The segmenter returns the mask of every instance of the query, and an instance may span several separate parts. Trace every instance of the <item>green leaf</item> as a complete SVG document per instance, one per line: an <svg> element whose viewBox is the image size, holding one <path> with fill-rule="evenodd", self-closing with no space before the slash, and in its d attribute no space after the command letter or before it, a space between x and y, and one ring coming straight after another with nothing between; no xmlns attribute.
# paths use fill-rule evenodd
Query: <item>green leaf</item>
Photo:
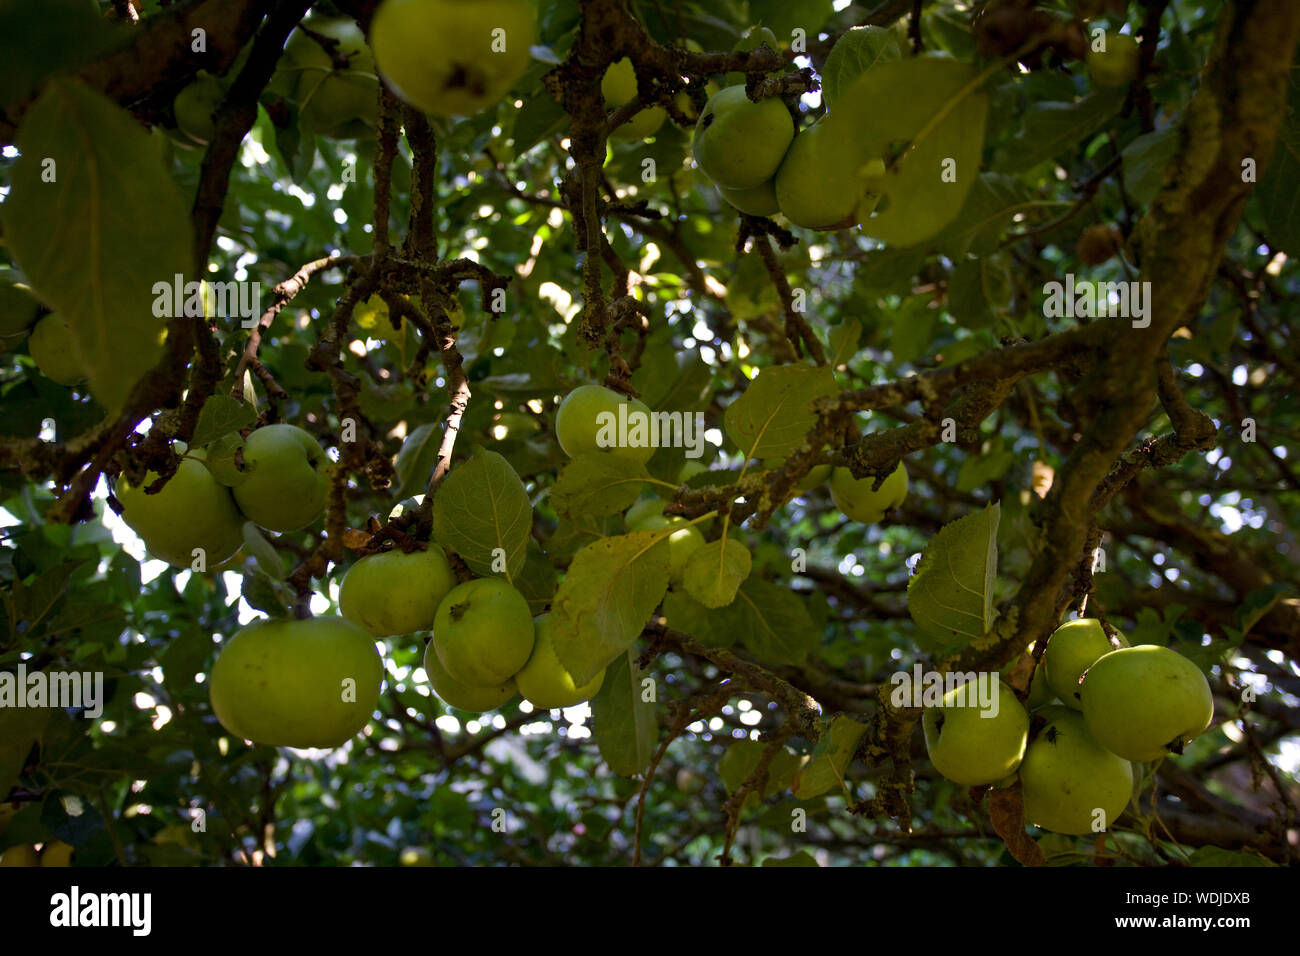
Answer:
<svg viewBox="0 0 1300 956"><path fill-rule="evenodd" d="M762 867L820 867L814 857L806 851L799 851L786 857L770 856L764 859Z"/></svg>
<svg viewBox="0 0 1300 956"><path fill-rule="evenodd" d="M200 448L227 434L253 425L257 416L250 406L233 398L226 394L216 394L205 400L188 447Z"/></svg>
<svg viewBox="0 0 1300 956"><path fill-rule="evenodd" d="M711 613L709 609L685 592L674 589L668 592L663 601L663 613L669 627L688 635L706 647L730 647L739 635L727 625L727 621Z"/></svg>
<svg viewBox="0 0 1300 956"><path fill-rule="evenodd" d="M258 566L249 566L244 572L241 585L241 595L246 603L255 609L277 618L289 617L289 607L295 598L288 586L270 576Z"/></svg>
<svg viewBox="0 0 1300 956"><path fill-rule="evenodd" d="M33 745L40 740L54 708L2 707L0 711L0 798L6 797L18 779L25 761ZM25 688L16 687L18 693L25 693Z"/></svg>
<svg viewBox="0 0 1300 956"><path fill-rule="evenodd" d="M971 189L959 214L943 231L933 238L930 245L956 259L969 255L987 256L995 253L1004 233L1012 224L1015 216L1025 210L1030 202L1030 195L1025 186L1016 179L996 173L986 173L980 175Z"/></svg>
<svg viewBox="0 0 1300 956"><path fill-rule="evenodd" d="M810 799L838 787L844 788L844 776L861 739L867 732L867 725L845 716L836 716L831 721L828 729L820 739L812 760L801 768L794 781L794 795L798 800Z"/></svg>
<svg viewBox="0 0 1300 956"><path fill-rule="evenodd" d="M1274 583L1252 591L1237 606L1235 612L1235 620L1243 637L1275 606L1280 598L1292 590L1292 586L1285 583Z"/></svg>
<svg viewBox="0 0 1300 956"><path fill-rule="evenodd" d="M929 353L934 337L934 329L940 318L940 310L931 306L927 300L921 297L914 297L906 300L901 308L895 313L893 334L890 341L894 361L899 364L913 362Z"/></svg>
<svg viewBox="0 0 1300 956"><path fill-rule="evenodd" d="M730 744L718 764L718 772L728 793L733 793L755 772L767 747L763 742L751 740L739 740ZM764 798L772 796L788 788L794 780L800 764L800 757L782 747L773 757L767 768L767 778L760 795Z"/></svg>
<svg viewBox="0 0 1300 956"><path fill-rule="evenodd" d="M252 521L243 523L244 550L255 559L260 569L271 578L283 581L285 574L284 562L272 544L261 532Z"/></svg>
<svg viewBox="0 0 1300 956"><path fill-rule="evenodd" d="M556 591L557 581L555 569L548 557L535 542L529 541L524 569L514 582L514 586L524 595L534 615L541 613L549 607Z"/></svg>
<svg viewBox="0 0 1300 956"><path fill-rule="evenodd" d="M190 270L191 232L187 206L163 162L158 146L130 114L77 80L53 79L25 116L17 135L21 157L12 169L12 191L2 208L5 233L10 249L41 298L70 323L77 362L85 369L91 393L109 411L120 409L133 385L160 359L167 318L155 315L155 282L170 284Z"/></svg>
<svg viewBox="0 0 1300 956"><path fill-rule="evenodd" d="M871 251L864 255L854 273L854 291L869 295L902 294L910 293L913 279L921 269L926 259L926 249L920 246L906 247L891 245L885 248Z"/></svg>
<svg viewBox="0 0 1300 956"><path fill-rule="evenodd" d="M1189 860L1189 865L1195 867L1272 867L1277 865L1255 852L1248 850L1234 850L1213 846L1202 846L1193 851Z"/></svg>
<svg viewBox="0 0 1300 956"><path fill-rule="evenodd" d="M599 751L613 772L622 776L633 776L645 770L657 744L658 730L654 703L643 699L642 682L646 672L637 667L634 652L630 650L615 658L608 666L600 691L591 701L593 732Z"/></svg>
<svg viewBox="0 0 1300 956"><path fill-rule="evenodd" d="M815 37L819 29L827 20L833 11L833 0L749 0L749 17L753 24L769 27L780 41L789 43L793 29L802 28L808 37Z"/></svg>
<svg viewBox="0 0 1300 956"><path fill-rule="evenodd" d="M996 167L1004 172L1015 173L1027 171L1039 163L1053 158L1071 148L1078 149L1122 107L1126 94L1125 90L1106 89L1075 102L1041 102L1030 105L1025 111L1022 129L1006 148L1005 159Z"/></svg>
<svg viewBox="0 0 1300 956"><path fill-rule="evenodd" d="M521 155L538 143L566 128L568 121L568 116L561 105L544 88L525 99L515 118L513 135L514 139L513 147L516 155Z"/></svg>
<svg viewBox="0 0 1300 956"><path fill-rule="evenodd" d="M633 644L668 588L668 538L659 532L646 531L599 539L579 549L556 593L550 617L553 641L558 659L578 685L584 684Z"/></svg>
<svg viewBox="0 0 1300 956"><path fill-rule="evenodd" d="M1254 190L1265 225L1265 233L1272 248L1286 252L1292 258L1300 257L1300 67L1293 64L1288 85L1288 114L1283 124L1274 153Z"/></svg>
<svg viewBox="0 0 1300 956"><path fill-rule="evenodd" d="M506 576L513 580L523 569L532 523L532 508L522 481L503 456L480 448L469 460L452 469L437 490L433 503L433 526L436 539L459 554L476 574L481 576L498 575L494 567L499 548L504 550Z"/></svg>
<svg viewBox="0 0 1300 956"><path fill-rule="evenodd" d="M39 4L17 3L0 3L0 62L6 66L0 74L0 105L15 104L27 99L41 81L52 74L106 52L120 41L129 39L130 28L108 21L97 13L95 5L81 0L42 0Z"/></svg>
<svg viewBox="0 0 1300 956"><path fill-rule="evenodd" d="M729 537L703 544L688 558L683 576L686 591L707 608L718 608L732 603L742 582L748 577L752 564L752 558L749 551L741 542Z"/></svg>
<svg viewBox="0 0 1300 956"><path fill-rule="evenodd" d="M631 506L640 494L645 481L650 477L642 463L622 457L600 452L581 454L569 462L560 472L550 494L551 503L559 513L574 517L581 515L601 516L620 512Z"/></svg>
<svg viewBox="0 0 1300 956"><path fill-rule="evenodd" d="M441 434L433 424L422 424L408 434L396 456L394 465L398 486L393 497L400 500L423 492L437 463L441 439Z"/></svg>
<svg viewBox="0 0 1300 956"><path fill-rule="evenodd" d="M821 122L830 141L849 143L864 163L877 158L886 161L888 170L874 189L886 197L875 213L860 223L863 234L901 245L913 245L937 233L957 216L980 170L988 103L981 74L971 67L947 58L925 55L882 63L845 86L840 97L847 103L878 104L907 104L905 108L847 109L831 110ZM896 144L905 144L902 152L890 160Z"/></svg>
<svg viewBox="0 0 1300 956"><path fill-rule="evenodd" d="M841 35L832 49L821 72L821 86L823 99L829 109L833 109L840 98L840 91L854 79L880 63L900 59L903 53L897 32L893 29L875 26L861 26L852 28Z"/></svg>
<svg viewBox="0 0 1300 956"><path fill-rule="evenodd" d="M1133 201L1145 205L1152 201L1162 186L1164 171L1177 152L1179 140L1178 130L1181 124L1174 123L1164 128L1135 138L1122 152L1122 177L1125 190Z"/></svg>
<svg viewBox="0 0 1300 956"><path fill-rule="evenodd" d="M829 337L830 353L828 359L831 369L838 368L847 364L857 354L862 331L862 323L856 318L846 316L841 323L832 329Z"/></svg>
<svg viewBox="0 0 1300 956"><path fill-rule="evenodd" d="M967 328L975 329L988 327L996 322L999 307L1007 302L1008 291L1001 277L987 258L963 260L957 264L949 280L947 289L949 310L957 321Z"/></svg>
<svg viewBox="0 0 1300 956"><path fill-rule="evenodd" d="M908 612L919 629L918 640L924 649L951 653L987 633L993 621L993 595L997 569L997 530L1000 517L1000 504L993 503L982 510L962 517L942 527L924 550L915 572L908 582L907 596Z"/></svg>
<svg viewBox="0 0 1300 956"><path fill-rule="evenodd" d="M749 458L765 458L785 457L801 446L818 418L809 405L813 400L837 394L837 388L832 370L826 366L788 365L763 369L741 396L726 409L724 420L729 438Z"/></svg>
<svg viewBox="0 0 1300 956"><path fill-rule="evenodd" d="M742 584L733 603L712 613L722 615L734 627L745 645L763 662L774 665L801 664L816 645L820 636L803 601L786 586L751 577Z"/></svg>
<svg viewBox="0 0 1300 956"><path fill-rule="evenodd" d="M232 488L241 484L250 477L250 472L240 468L236 460L244 445L244 440L238 431L232 431L218 437L209 444L201 460L204 465L218 482Z"/></svg>
<svg viewBox="0 0 1300 956"><path fill-rule="evenodd" d="M1012 465L1018 461L1020 456L1012 450L1005 450L1000 447L1000 442L996 442L997 447L993 448L987 453L976 457L968 458L963 462L956 485L957 489L962 492L970 492L1002 477Z"/></svg>

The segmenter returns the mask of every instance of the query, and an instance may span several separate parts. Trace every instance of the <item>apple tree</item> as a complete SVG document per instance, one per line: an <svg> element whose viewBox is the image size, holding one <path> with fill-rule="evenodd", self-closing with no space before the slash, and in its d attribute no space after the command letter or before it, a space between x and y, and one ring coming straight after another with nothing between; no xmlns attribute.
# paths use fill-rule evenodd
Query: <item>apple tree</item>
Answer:
<svg viewBox="0 0 1300 956"><path fill-rule="evenodd" d="M0 0L0 848L11 865L682 864L1294 864L1300 679L1300 359L1300 6L1292 0L724 0L47 0Z"/></svg>

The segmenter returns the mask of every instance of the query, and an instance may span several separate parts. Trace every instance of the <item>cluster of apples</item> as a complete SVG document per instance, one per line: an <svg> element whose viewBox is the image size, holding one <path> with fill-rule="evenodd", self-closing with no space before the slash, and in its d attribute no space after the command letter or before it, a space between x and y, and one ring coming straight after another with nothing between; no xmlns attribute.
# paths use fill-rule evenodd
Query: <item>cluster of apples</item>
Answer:
<svg viewBox="0 0 1300 956"><path fill-rule="evenodd" d="M1130 645L1118 632L1112 640L1095 619L1075 619L1060 626L1050 637L1030 687L1027 710L1005 683L998 681L999 702L996 716L983 716L979 705L962 696L962 687L947 692L940 706L927 709L922 722L931 763L943 776L959 784L1005 786L1020 780L1026 821L1053 832L1076 835L1104 830L1126 809L1133 790L1134 766L1181 753L1185 744L1205 730L1213 719L1212 692L1204 675L1194 663L1171 649L1156 645Z"/></svg>

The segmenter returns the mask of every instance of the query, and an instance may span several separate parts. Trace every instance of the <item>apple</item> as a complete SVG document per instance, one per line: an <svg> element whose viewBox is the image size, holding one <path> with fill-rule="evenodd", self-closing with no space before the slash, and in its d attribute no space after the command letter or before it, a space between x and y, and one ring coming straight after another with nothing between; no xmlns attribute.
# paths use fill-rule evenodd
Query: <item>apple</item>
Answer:
<svg viewBox="0 0 1300 956"><path fill-rule="evenodd" d="M381 75L396 95L425 112L442 117L472 115L496 104L527 68L536 34L536 13L531 0L383 0L370 23L370 40Z"/></svg>
<svg viewBox="0 0 1300 956"><path fill-rule="evenodd" d="M557 411L555 421L555 432L561 448L571 457L593 452L605 452L643 463L653 456L656 449L649 441L650 408L638 399L629 398L602 386L589 384L576 387L564 398ZM626 406L626 416L629 430L636 425L638 416L646 423L646 445L617 444L620 406Z"/></svg>
<svg viewBox="0 0 1300 956"><path fill-rule="evenodd" d="M1204 674L1192 661L1168 648L1156 645L1139 645L1111 651L1097 660L1084 674L1081 693L1082 712L1090 732L1099 744L1129 761L1147 762L1157 760L1169 753L1181 754L1185 744L1206 729L1213 719L1213 696Z"/></svg>
<svg viewBox="0 0 1300 956"><path fill-rule="evenodd" d="M117 480L114 494L122 508L121 518L142 540L152 556L179 568L193 568L197 550L202 554L205 569L215 568L233 556L243 544L242 532L244 517L237 508L229 490L215 479L203 462L204 452L200 449L185 455L174 474L156 494L148 494L145 490L157 480L157 473L148 471L141 486L133 486L123 476Z"/></svg>
<svg viewBox="0 0 1300 956"><path fill-rule="evenodd" d="M262 527L275 532L289 532L299 530L311 524L323 512L329 485L328 460L318 441L303 429L287 424L272 424L254 430L245 441L242 453L246 478L232 490L236 502L244 515Z"/></svg>
<svg viewBox="0 0 1300 956"><path fill-rule="evenodd" d="M780 211L772 178L752 188L739 190L718 187L718 191L724 200L742 213L757 216L771 216Z"/></svg>
<svg viewBox="0 0 1300 956"><path fill-rule="evenodd" d="M516 696L518 690L513 679L490 685L473 685L462 682L451 676L438 657L434 643L430 641L426 646L423 662L435 695L446 704L459 710L476 713L497 709Z"/></svg>
<svg viewBox="0 0 1300 956"><path fill-rule="evenodd" d="M1082 835L1094 832L1094 821L1100 828L1109 829L1128 804L1133 785L1132 767L1130 763L1099 745L1089 732L1083 716L1067 707L1058 706L1043 712L1049 721L1029 745L1019 770L1026 821L1047 830L1066 835Z"/></svg>
<svg viewBox="0 0 1300 956"><path fill-rule="evenodd" d="M34 846L26 845L14 845L0 853L0 867L35 867L40 865L38 852Z"/></svg>
<svg viewBox="0 0 1300 956"><path fill-rule="evenodd" d="M214 114L226 93L218 79L201 70L194 81L180 91L173 102L173 109L178 129L195 142L206 146L214 136Z"/></svg>
<svg viewBox="0 0 1300 956"><path fill-rule="evenodd" d="M888 475L878 490L872 490L875 478L871 476L861 479L855 479L847 468L835 468L830 479L830 489L834 504L849 518L864 523L874 523L879 521L889 512L902 505L908 491L908 475L901 460L895 470Z"/></svg>
<svg viewBox="0 0 1300 956"><path fill-rule="evenodd" d="M522 696L536 707L543 710L570 707L589 699L598 692L603 682L605 673L604 668L587 683L578 687L570 674L561 664L555 651L549 625L549 614L543 614L535 619L535 640L532 652L524 667L515 675L515 682Z"/></svg>
<svg viewBox="0 0 1300 956"><path fill-rule="evenodd" d="M661 514L648 513L631 523L625 517L625 525L630 532L641 531L659 531L667 529L674 529L668 536L669 558L669 582L675 584L681 584L687 563L693 553L706 542L700 531L680 516L665 516Z"/></svg>
<svg viewBox="0 0 1300 956"><path fill-rule="evenodd" d="M209 684L212 708L222 726L232 735L266 745L302 748L332 748L342 745L367 725L378 701L383 677L383 665L371 635L359 625L338 616L322 616L306 619L259 619L240 630L223 647L211 672Z"/></svg>
<svg viewBox="0 0 1300 956"><path fill-rule="evenodd" d="M311 130L336 138L353 138L377 126L379 90L374 58L357 23L348 19L311 19L304 24L313 31L338 41L334 56L346 58L347 67L340 69L321 44L301 30L295 30L287 44L282 68L293 80L293 94L298 104L301 121Z"/></svg>
<svg viewBox="0 0 1300 956"><path fill-rule="evenodd" d="M1117 633L1117 643L1112 645L1098 620L1087 618L1067 621L1055 630L1049 638L1042 662L1050 688L1063 703L1076 710L1081 709L1079 681L1085 671L1102 656L1119 647L1129 646L1125 638Z"/></svg>
<svg viewBox="0 0 1300 956"><path fill-rule="evenodd" d="M44 846L40 858L40 867L67 867L71 865L71 858L76 849L70 845L58 840L56 840Z"/></svg>
<svg viewBox="0 0 1300 956"><path fill-rule="evenodd" d="M847 137L851 130L842 125L833 127L819 121L796 136L775 176L774 190L781 213L793 224L816 230L831 230L851 227L869 215L879 201L878 184L886 169L882 159L862 160L860 147Z"/></svg>
<svg viewBox="0 0 1300 956"><path fill-rule="evenodd" d="M7 351L19 343L37 321L41 306L30 288L15 270L0 268L0 353Z"/></svg>
<svg viewBox="0 0 1300 956"><path fill-rule="evenodd" d="M983 716L985 712L978 704L975 685L954 688L945 694L939 707L925 709L922 722L927 749L933 766L946 778L956 783L973 786L999 783L1016 771L1024 755L1028 737L1029 716L1011 689L999 679L997 683L998 702L995 716Z"/></svg>
<svg viewBox="0 0 1300 956"><path fill-rule="evenodd" d="M636 96L638 89L634 66L628 58L624 57L609 66L602 77L601 90L608 110L613 110L629 102ZM651 107L642 110L612 132L611 136L618 139L643 140L654 134L666 119L667 113L662 107Z"/></svg>
<svg viewBox="0 0 1300 956"><path fill-rule="evenodd" d="M832 465L814 465L799 482L795 483L795 490L802 492L808 492L826 483L832 472ZM776 458L765 463L765 467L771 470L778 470L784 466L785 458Z"/></svg>
<svg viewBox="0 0 1300 956"><path fill-rule="evenodd" d="M1131 35L1109 31L1104 38L1104 50L1095 50L1090 48L1086 56L1086 67L1094 83L1102 87L1121 87L1129 85L1137 74L1140 49L1138 41Z"/></svg>
<svg viewBox="0 0 1300 956"><path fill-rule="evenodd" d="M1046 671L1042 661L1040 661L1032 676L1026 701L1027 708L1032 712L1049 705L1056 698L1047 678Z"/></svg>
<svg viewBox="0 0 1300 956"><path fill-rule="evenodd" d="M345 574L340 585L339 606L343 616L363 626L375 637L398 636L432 628L439 603L457 583L449 562L441 548L434 544L427 550L408 553L396 550L361 557Z"/></svg>
<svg viewBox="0 0 1300 956"><path fill-rule="evenodd" d="M702 171L718 186L735 190L745 190L757 187L774 176L794 138L794 122L780 98L769 98L756 103L747 98L743 84L722 89L709 100L696 126L693 141L695 159Z"/></svg>
<svg viewBox="0 0 1300 956"><path fill-rule="evenodd" d="M400 865L414 867L429 867L434 865L434 858L432 853L427 847L406 847L400 852L399 861Z"/></svg>
<svg viewBox="0 0 1300 956"><path fill-rule="evenodd" d="M82 382L86 377L76 349L76 342L71 325L61 314L52 312L41 318L32 329L28 341L29 354L43 375L60 385L71 386Z"/></svg>
<svg viewBox="0 0 1300 956"><path fill-rule="evenodd" d="M520 592L506 581L496 578L481 578L457 585L444 598L437 611L433 634L435 653L450 675L462 684L493 686L507 683L524 665L530 656L534 642L534 627L528 602Z"/></svg>

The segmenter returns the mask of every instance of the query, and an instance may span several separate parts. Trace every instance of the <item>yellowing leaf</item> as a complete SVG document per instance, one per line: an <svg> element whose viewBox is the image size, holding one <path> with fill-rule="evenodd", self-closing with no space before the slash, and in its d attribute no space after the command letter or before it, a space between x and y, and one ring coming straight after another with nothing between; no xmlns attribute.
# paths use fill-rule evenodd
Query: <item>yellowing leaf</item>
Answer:
<svg viewBox="0 0 1300 956"><path fill-rule="evenodd" d="M789 365L763 369L742 395L727 408L724 419L728 435L747 457L768 458L786 457L801 446L817 419L809 404L815 399L836 394L837 388L832 370L826 366Z"/></svg>

